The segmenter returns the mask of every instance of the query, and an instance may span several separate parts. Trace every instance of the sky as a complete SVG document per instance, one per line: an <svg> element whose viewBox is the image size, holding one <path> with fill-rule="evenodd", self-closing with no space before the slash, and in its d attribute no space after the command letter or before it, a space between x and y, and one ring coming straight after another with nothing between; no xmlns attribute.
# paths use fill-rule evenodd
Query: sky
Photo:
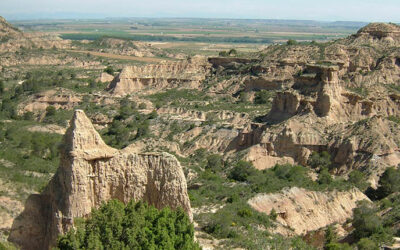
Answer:
<svg viewBox="0 0 400 250"><path fill-rule="evenodd" d="M0 0L0 15L8 19L22 19L63 18L93 18L116 17L188 17L211 18L235 18L258 19L281 19L304 20L335 21L400 22L400 0L281 0Z"/></svg>

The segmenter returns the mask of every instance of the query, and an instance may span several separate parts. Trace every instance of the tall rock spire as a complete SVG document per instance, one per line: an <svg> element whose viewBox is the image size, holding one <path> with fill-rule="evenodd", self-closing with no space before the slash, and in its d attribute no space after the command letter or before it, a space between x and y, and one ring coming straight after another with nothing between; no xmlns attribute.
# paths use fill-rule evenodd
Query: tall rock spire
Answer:
<svg viewBox="0 0 400 250"><path fill-rule="evenodd" d="M76 110L64 138L59 169L41 195L32 195L27 201L24 212L14 221L9 240L14 242L22 248L31 250L51 248L56 242L58 235L66 233L73 225L74 218L87 216L92 209L111 199L117 199L124 202L143 200L158 208L169 207L173 209L181 207L192 217L190 202L188 197L186 180L181 165L175 157L167 153L154 153L138 154L130 151L129 147L120 151L106 145L98 133L94 128L90 120L82 110Z"/></svg>

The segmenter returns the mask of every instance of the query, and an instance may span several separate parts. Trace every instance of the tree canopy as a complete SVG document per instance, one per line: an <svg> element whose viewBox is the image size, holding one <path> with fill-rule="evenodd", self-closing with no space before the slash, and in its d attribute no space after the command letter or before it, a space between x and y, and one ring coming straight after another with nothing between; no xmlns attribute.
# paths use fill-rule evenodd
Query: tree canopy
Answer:
<svg viewBox="0 0 400 250"><path fill-rule="evenodd" d="M88 219L80 223L76 223L76 229L72 229L66 235L60 236L57 242L57 248L62 250L75 249L144 249L200 249L199 245L194 241L194 228L185 212L181 209L174 211L168 208L160 210L141 202L136 203L132 201L125 205L121 202L116 200L112 200L98 208L94 210Z"/></svg>

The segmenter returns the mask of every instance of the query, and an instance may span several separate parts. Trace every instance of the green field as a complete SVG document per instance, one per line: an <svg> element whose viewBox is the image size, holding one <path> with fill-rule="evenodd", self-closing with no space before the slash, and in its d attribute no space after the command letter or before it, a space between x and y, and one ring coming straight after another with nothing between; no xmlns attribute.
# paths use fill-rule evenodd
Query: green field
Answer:
<svg viewBox="0 0 400 250"><path fill-rule="evenodd" d="M279 20L209 19L161 18L156 19L144 18L127 18L125 19L61 20L23 21L14 22L13 24L26 31L38 31L53 32L61 35L63 38L75 40L94 40L104 36L110 36L131 39L140 41L187 42L228 43L251 43L261 44L285 41L289 39L293 39L301 41L309 41L313 40L324 41L346 36L356 31L366 23L348 22L328 22Z"/></svg>

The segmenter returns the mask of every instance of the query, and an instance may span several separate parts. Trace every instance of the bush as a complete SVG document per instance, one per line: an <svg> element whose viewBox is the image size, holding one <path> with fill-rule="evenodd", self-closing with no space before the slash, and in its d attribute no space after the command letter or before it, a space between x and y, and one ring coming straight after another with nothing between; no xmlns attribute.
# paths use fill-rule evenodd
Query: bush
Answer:
<svg viewBox="0 0 400 250"><path fill-rule="evenodd" d="M140 109L146 109L147 107L146 103L140 103L138 107Z"/></svg>
<svg viewBox="0 0 400 250"><path fill-rule="evenodd" d="M271 93L269 91L265 90L261 90L261 91L256 92L254 100L255 105L256 104L265 104L269 103L269 99L271 98Z"/></svg>
<svg viewBox="0 0 400 250"><path fill-rule="evenodd" d="M345 243L341 244L343 243L332 243L325 246L325 248L327 250L353 250L353 249L349 244Z"/></svg>
<svg viewBox="0 0 400 250"><path fill-rule="evenodd" d="M314 151L311 155L308 160L308 165L309 165L313 168L317 169L317 168L321 169L325 168L329 168L331 165L331 157L329 153L325 151L324 151L320 153Z"/></svg>
<svg viewBox="0 0 400 250"><path fill-rule="evenodd" d="M207 158L207 164L205 168L208 169L212 170L213 172L217 172L221 170L223 166L223 162L224 163L221 155L217 154L212 154L214 155L209 155Z"/></svg>
<svg viewBox="0 0 400 250"><path fill-rule="evenodd" d="M366 177L364 173L357 170L353 170L349 175L349 177L348 181L358 188L363 191L368 187L368 184L366 180Z"/></svg>
<svg viewBox="0 0 400 250"><path fill-rule="evenodd" d="M109 73L107 74L113 75L114 74L114 70L112 66L107 66L104 70L104 72Z"/></svg>
<svg viewBox="0 0 400 250"><path fill-rule="evenodd" d="M378 198L383 198L395 192L399 192L400 190L400 170L392 167L387 169L386 169L382 176L380 177L379 182L379 187L377 190L377 194Z"/></svg>
<svg viewBox="0 0 400 250"><path fill-rule="evenodd" d="M223 57L227 57L228 55L229 54L225 51L221 51L220 53L219 51L219 56Z"/></svg>
<svg viewBox="0 0 400 250"><path fill-rule="evenodd" d="M333 180L332 176L330 174L327 169L324 169L319 173L318 178L318 183L324 185L324 184L327 185L331 184Z"/></svg>
<svg viewBox="0 0 400 250"><path fill-rule="evenodd" d="M243 181L241 182L247 181L248 177L257 172L256 171L256 170L250 162L243 161L239 161L234 167L229 174L228 178L238 181Z"/></svg>
<svg viewBox="0 0 400 250"><path fill-rule="evenodd" d="M2 95L3 94L5 90L4 83L3 81L0 81L0 95Z"/></svg>
<svg viewBox="0 0 400 250"><path fill-rule="evenodd" d="M357 244L357 246L358 250L378 250L380 249L376 243L370 239L368 238L362 238Z"/></svg>
<svg viewBox="0 0 400 250"><path fill-rule="evenodd" d="M296 45L299 43L295 40L291 39L289 39L286 44L289 45Z"/></svg>
<svg viewBox="0 0 400 250"><path fill-rule="evenodd" d="M374 234L379 232L382 228L382 219L376 215L376 208L366 202L361 202L358 207L353 210L353 225L355 229L354 232L354 236L358 239L370 237Z"/></svg>
<svg viewBox="0 0 400 250"><path fill-rule="evenodd" d="M55 115L56 113L56 108L53 106L48 106L46 109L46 117L51 117Z"/></svg>
<svg viewBox="0 0 400 250"><path fill-rule="evenodd" d="M76 230L73 229L63 236L60 236L57 242L57 249L161 249L200 249L199 245L194 241L194 229L188 217L182 209L175 211L166 208L159 210L142 202L136 203L132 201L125 206L121 201L111 200L107 204L103 204L100 208L93 211L90 217L81 224L77 226Z"/></svg>

